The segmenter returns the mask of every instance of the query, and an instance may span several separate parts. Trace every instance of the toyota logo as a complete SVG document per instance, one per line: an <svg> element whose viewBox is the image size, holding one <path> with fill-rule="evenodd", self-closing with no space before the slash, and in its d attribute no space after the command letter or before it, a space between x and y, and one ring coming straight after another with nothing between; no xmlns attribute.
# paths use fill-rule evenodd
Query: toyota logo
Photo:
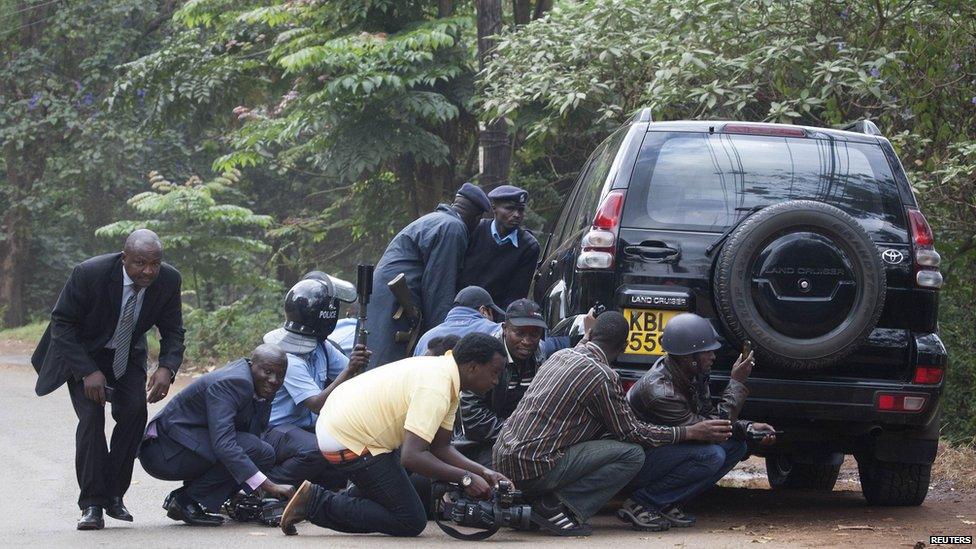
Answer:
<svg viewBox="0 0 976 549"><path fill-rule="evenodd" d="M901 251L893 249L887 249L882 252L882 258L886 263L894 265L899 264L903 261L904 255Z"/></svg>

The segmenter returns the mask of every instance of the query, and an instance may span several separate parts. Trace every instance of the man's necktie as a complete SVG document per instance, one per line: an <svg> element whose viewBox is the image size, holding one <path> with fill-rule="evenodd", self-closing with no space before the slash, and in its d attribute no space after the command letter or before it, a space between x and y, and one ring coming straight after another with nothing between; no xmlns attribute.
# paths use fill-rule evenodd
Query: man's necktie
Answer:
<svg viewBox="0 0 976 549"><path fill-rule="evenodd" d="M135 322L134 315L138 292L134 291L127 299L123 309L121 319L116 336L116 348L113 363L113 372L116 380L120 379L126 370L129 353L131 339Z"/></svg>

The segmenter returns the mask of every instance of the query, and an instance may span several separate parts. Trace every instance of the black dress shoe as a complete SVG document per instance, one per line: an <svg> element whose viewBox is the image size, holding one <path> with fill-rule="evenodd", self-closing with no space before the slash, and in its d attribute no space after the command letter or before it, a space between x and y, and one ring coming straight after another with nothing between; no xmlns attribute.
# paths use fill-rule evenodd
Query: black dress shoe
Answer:
<svg viewBox="0 0 976 549"><path fill-rule="evenodd" d="M99 530L104 528L104 521L101 506L88 506L83 511L82 515L77 524L77 530Z"/></svg>
<svg viewBox="0 0 976 549"><path fill-rule="evenodd" d="M118 520L130 522L133 522L133 517L124 504L121 497L111 497L108 504L105 508L105 512L108 516Z"/></svg>
<svg viewBox="0 0 976 549"><path fill-rule="evenodd" d="M182 514L182 520L187 524L195 526L219 526L223 524L224 520L221 516L209 514L196 502L184 497L179 499L180 503L179 507Z"/></svg>
<svg viewBox="0 0 976 549"><path fill-rule="evenodd" d="M177 521L183 521L184 517L181 505L181 499L182 489L178 489L167 495L163 503L163 507L167 512L167 517Z"/></svg>

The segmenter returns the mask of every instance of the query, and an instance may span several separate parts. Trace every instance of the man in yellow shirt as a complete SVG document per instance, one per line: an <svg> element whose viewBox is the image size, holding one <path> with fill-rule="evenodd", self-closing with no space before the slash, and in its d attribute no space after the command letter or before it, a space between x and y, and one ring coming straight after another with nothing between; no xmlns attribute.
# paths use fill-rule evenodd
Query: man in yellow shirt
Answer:
<svg viewBox="0 0 976 549"><path fill-rule="evenodd" d="M470 497L488 499L492 487L504 476L466 458L450 445L461 390L484 393L496 385L505 363L505 352L499 340L486 334L472 333L462 338L451 353L437 357L425 356L409 358L366 372L337 387L326 402L317 421L316 430L319 446L325 458L350 477L354 486L335 493L305 481L287 505L280 524L286 535L296 535L295 524L306 519L319 526L348 533L383 533L395 536L417 536L425 529L427 520L420 497L412 486L405 468L429 478L461 484Z"/></svg>

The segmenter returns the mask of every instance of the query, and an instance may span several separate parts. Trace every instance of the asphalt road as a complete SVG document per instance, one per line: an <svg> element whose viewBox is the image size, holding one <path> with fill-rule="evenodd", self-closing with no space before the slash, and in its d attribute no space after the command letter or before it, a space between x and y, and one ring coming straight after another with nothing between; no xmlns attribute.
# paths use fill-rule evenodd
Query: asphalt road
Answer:
<svg viewBox="0 0 976 549"><path fill-rule="evenodd" d="M462 543L445 536L432 522L421 538L404 540L379 536L352 536L303 524L299 536L286 538L276 529L234 523L218 528L194 528L168 520L160 506L163 496L176 486L150 477L136 464L133 484L125 499L136 520L125 524L106 517L106 529L94 532L75 531L77 490L73 465L73 444L76 421L65 389L40 399L32 393L36 376L22 358L0 362L0 384L4 391L0 403L0 484L4 489L0 504L0 533L4 547L40 546L179 547L220 546L238 548L274 544L281 547L364 547L413 547ZM828 546L859 544L909 547L933 534L974 535L976 528L965 523L976 521L976 499L973 495L933 494L920 508L884 509L866 507L853 481L845 481L833 493L783 493L755 488L720 488L710 491L686 509L699 517L698 527L664 533L639 533L625 528L609 514L594 518L595 534L589 538L556 539L533 533L499 532L486 543L508 546L535 545L591 547L596 546L645 546L649 543L691 547ZM735 473L734 484L761 487L764 483L754 460ZM159 404L150 407L150 416L160 408Z"/></svg>

